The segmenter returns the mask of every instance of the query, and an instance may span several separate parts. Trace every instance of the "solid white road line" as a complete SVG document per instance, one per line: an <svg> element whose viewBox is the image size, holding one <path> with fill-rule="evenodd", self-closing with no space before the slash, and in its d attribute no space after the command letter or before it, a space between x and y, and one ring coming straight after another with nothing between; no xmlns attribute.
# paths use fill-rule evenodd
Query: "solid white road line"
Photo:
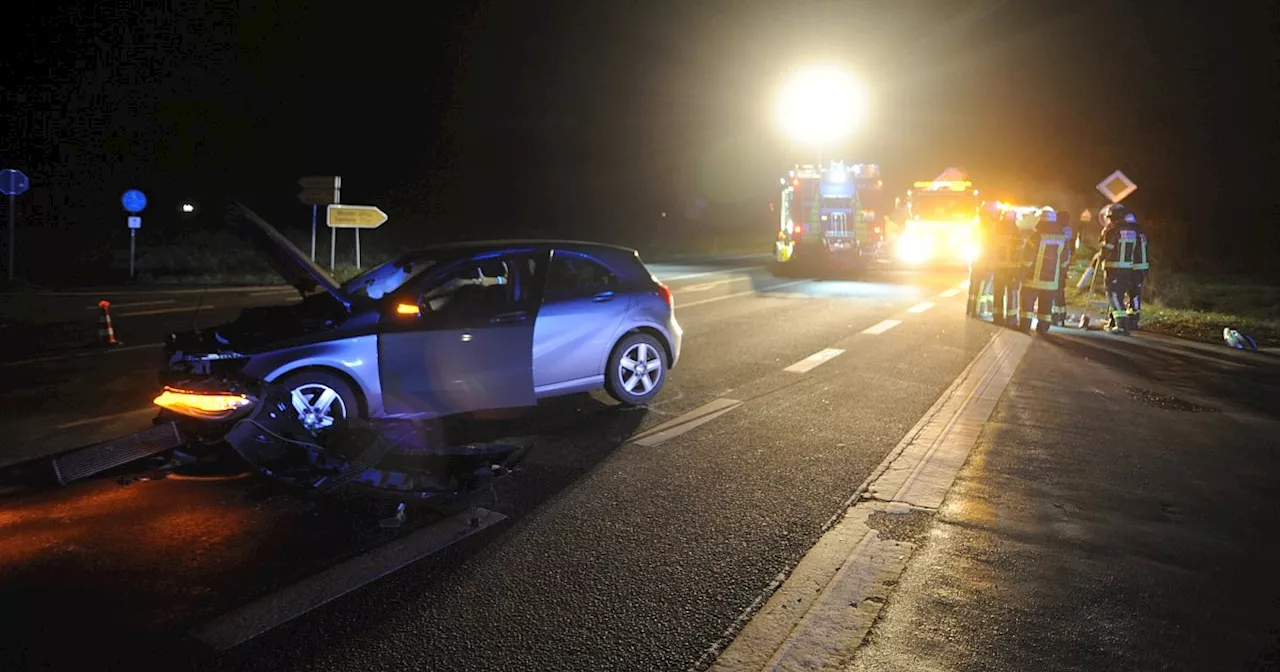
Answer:
<svg viewBox="0 0 1280 672"><path fill-rule="evenodd" d="M154 414L159 411L155 406L137 409L130 411L91 418L84 419L56 425L54 429L63 430L86 425L96 424L108 421L147 414Z"/></svg>
<svg viewBox="0 0 1280 672"><path fill-rule="evenodd" d="M917 543L885 540L869 522L870 515L937 511L1032 340L1026 335L1002 329L995 336L855 492L850 504L783 581L774 580L775 590L727 648L717 657L713 671L797 670L842 669L855 654L905 568Z"/></svg>
<svg viewBox="0 0 1280 672"><path fill-rule="evenodd" d="M774 285L760 289L756 289L715 297L700 300L688 303L676 303L676 310L685 309L697 306L730 299L751 295L766 296L765 292L774 290L803 283L810 282L810 280L798 280Z"/></svg>
<svg viewBox="0 0 1280 672"><path fill-rule="evenodd" d="M901 320L884 320L862 331L863 334L876 335L881 334L901 324Z"/></svg>
<svg viewBox="0 0 1280 672"><path fill-rule="evenodd" d="M292 287L286 287L268 291L262 291L250 292L246 295L252 297L269 296L276 296L285 293L296 293L296 290Z"/></svg>
<svg viewBox="0 0 1280 672"><path fill-rule="evenodd" d="M120 346L111 348L93 349L75 353L7 362L0 363L0 368L43 363L93 356L97 356L109 353L113 353L163 347L163 342L130 346Z"/></svg>
<svg viewBox="0 0 1280 672"><path fill-rule="evenodd" d="M935 303L925 301L915 305L907 309L907 312L914 313L922 313L935 306Z"/></svg>
<svg viewBox="0 0 1280 672"><path fill-rule="evenodd" d="M175 299L167 299L165 300L143 301L139 302L121 303L111 303L109 307L118 309L119 308L138 307L143 306L169 304L176 303ZM94 305L84 307L88 310L100 310L99 306Z"/></svg>
<svg viewBox="0 0 1280 672"><path fill-rule="evenodd" d="M954 297L959 294L963 291L962 289L957 287L952 288L944 291L939 294L939 297L946 298Z"/></svg>
<svg viewBox="0 0 1280 672"><path fill-rule="evenodd" d="M784 371L799 373L805 373L830 360L846 352L841 349L828 348L817 352L785 368Z"/></svg>
<svg viewBox="0 0 1280 672"><path fill-rule="evenodd" d="M294 585L227 613L191 630L194 637L218 650L226 650L273 629L327 603L451 545L505 519L505 515L481 507L448 518L325 570Z"/></svg>
<svg viewBox="0 0 1280 672"><path fill-rule="evenodd" d="M718 275L756 270L763 268L765 266L750 266L748 267L742 267L703 272L698 272L666 277L658 276L659 280L665 283L681 280Z"/></svg>
<svg viewBox="0 0 1280 672"><path fill-rule="evenodd" d="M671 420L658 425L635 436L630 440L636 444L648 447L655 446L689 431L734 409L741 405L741 401L725 398L718 398Z"/></svg>
<svg viewBox="0 0 1280 672"><path fill-rule="evenodd" d="M38 292L33 295L54 297L65 296L130 296L163 295L179 295L209 293L243 292L256 290L279 289L281 285L257 285L253 286L219 287L176 289L166 289L159 287L142 290L129 290L117 291L106 289L100 290L57 292Z"/></svg>
<svg viewBox="0 0 1280 672"><path fill-rule="evenodd" d="M216 308L216 306L209 304L204 304L200 306L191 305L173 308L158 309L126 312L117 314L117 317L127 317L144 316L194 311L198 309L202 311Z"/></svg>

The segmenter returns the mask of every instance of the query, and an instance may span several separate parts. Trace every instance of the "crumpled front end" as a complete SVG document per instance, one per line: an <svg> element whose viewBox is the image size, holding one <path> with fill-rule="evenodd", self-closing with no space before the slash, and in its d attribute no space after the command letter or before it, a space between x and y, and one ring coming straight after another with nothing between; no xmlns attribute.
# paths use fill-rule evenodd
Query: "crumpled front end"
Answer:
<svg viewBox="0 0 1280 672"><path fill-rule="evenodd" d="M391 495L437 501L456 500L486 487L494 478L510 473L523 457L528 446L515 442L450 445L436 422L404 420L356 423L317 433L308 430L290 399L291 391L274 384L249 380L238 374L249 358L203 339L172 338L162 378L166 384L155 400L164 421L173 421L188 440L199 444L227 446L261 473L282 482L323 494L343 488L364 488Z"/></svg>

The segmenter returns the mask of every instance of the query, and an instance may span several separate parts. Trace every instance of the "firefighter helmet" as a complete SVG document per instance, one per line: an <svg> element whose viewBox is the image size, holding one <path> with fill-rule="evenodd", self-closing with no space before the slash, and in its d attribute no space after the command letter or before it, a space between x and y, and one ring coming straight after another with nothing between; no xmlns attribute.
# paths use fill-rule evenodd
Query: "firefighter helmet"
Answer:
<svg viewBox="0 0 1280 672"><path fill-rule="evenodd" d="M1127 220L1128 217L1132 215L1126 207L1120 204L1108 204L1099 211L1099 216L1100 220L1104 226L1112 226Z"/></svg>
<svg viewBox="0 0 1280 672"><path fill-rule="evenodd" d="M1050 206L1043 206L1038 213L1038 222L1057 223L1057 214L1054 208Z"/></svg>

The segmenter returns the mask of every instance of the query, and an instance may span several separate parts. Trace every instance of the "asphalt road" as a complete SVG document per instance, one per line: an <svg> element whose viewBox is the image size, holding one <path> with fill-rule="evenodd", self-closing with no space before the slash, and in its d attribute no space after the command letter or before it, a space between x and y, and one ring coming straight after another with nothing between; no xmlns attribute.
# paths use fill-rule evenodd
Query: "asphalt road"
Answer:
<svg viewBox="0 0 1280 672"><path fill-rule="evenodd" d="M531 413L500 421L496 433L536 437L524 467L476 503L507 518L462 541L225 652L216 654L186 635L188 629L434 522L414 509L401 529L383 529L359 506L306 501L255 478L216 481L96 479L59 490L20 491L0 500L0 621L14 623L0 666L85 661L107 666L146 663L216 669L685 670L714 645L777 576L808 550L830 518L991 337L992 326L964 319L960 273L880 272L859 282L775 279L749 259L653 268L675 291L678 318L686 330L683 358L658 401L646 409L623 411L602 396L582 395L547 402ZM111 299L121 349L37 354L2 364L4 416L0 465L124 434L147 424L162 336L189 326L200 293L155 292L49 296L46 310L91 315L98 298ZM199 321L206 325L231 318L239 308L284 299L288 292L266 288L207 293ZM691 430L645 446L631 437L711 403L728 410ZM827 348L843 352L803 372L785 370Z"/></svg>
<svg viewBox="0 0 1280 672"><path fill-rule="evenodd" d="M1275 570L1278 485L1280 412L1280 358L1143 334L1127 338L1070 331L1033 343L931 528L916 537L922 543L848 670L862 672L1076 670L1274 670L1280 668L1280 580Z"/></svg>

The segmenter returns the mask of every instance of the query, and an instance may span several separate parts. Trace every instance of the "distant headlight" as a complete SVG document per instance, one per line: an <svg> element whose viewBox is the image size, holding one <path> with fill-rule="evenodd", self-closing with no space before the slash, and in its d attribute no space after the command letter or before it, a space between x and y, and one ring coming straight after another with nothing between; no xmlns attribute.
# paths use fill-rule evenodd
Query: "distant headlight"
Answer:
<svg viewBox="0 0 1280 672"><path fill-rule="evenodd" d="M913 265L922 263L928 259L931 251L931 242L927 237L913 236L905 236L899 240L897 247L897 256L902 261Z"/></svg>
<svg viewBox="0 0 1280 672"><path fill-rule="evenodd" d="M209 393L193 392L166 387L162 393L152 401L155 405L187 416L204 419L222 419L230 416L240 409L255 403L246 395L230 393Z"/></svg>

